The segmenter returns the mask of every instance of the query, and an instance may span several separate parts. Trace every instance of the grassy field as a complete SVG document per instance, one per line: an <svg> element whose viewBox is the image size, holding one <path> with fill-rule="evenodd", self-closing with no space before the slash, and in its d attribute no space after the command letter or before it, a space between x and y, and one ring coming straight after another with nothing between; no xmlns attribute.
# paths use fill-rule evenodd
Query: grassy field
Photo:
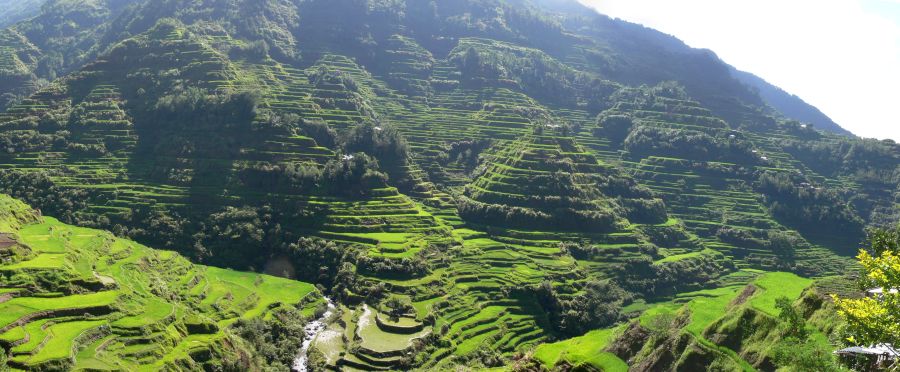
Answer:
<svg viewBox="0 0 900 372"><path fill-rule="evenodd" d="M802 291L812 284L813 280L801 277L791 273L775 272L762 275L755 283L763 292L755 296L749 301L754 307L770 315L776 316L779 313L775 306L776 299L780 297L786 297L790 299L795 299L799 297Z"/></svg>
<svg viewBox="0 0 900 372"><path fill-rule="evenodd" d="M613 328L593 331L581 336L555 343L541 345L534 350L534 357L546 366L555 366L559 361L563 360L574 366L585 364L598 368L603 371L629 371L626 363L614 355L604 350L622 328Z"/></svg>

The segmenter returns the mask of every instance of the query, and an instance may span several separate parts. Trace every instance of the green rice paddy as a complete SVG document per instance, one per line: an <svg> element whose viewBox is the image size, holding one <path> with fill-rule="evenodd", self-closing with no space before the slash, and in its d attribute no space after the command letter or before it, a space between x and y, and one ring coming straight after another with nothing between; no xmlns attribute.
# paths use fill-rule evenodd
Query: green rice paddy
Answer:
<svg viewBox="0 0 900 372"><path fill-rule="evenodd" d="M224 329L239 318L261 318L280 306L314 307L319 293L312 285L269 276L194 265L174 252L155 251L132 241L116 238L107 232L66 225L50 217L39 217L24 205L1 195L4 232L15 237L17 243L32 250L36 255L22 258L19 262L0 265L0 271L16 274L7 277L0 284L11 297L0 304L0 341L11 353L9 365L17 369L36 369L62 365L76 369L155 370L177 366L199 368L208 360L198 360L193 356L202 349L214 353L231 337ZM199 317L219 324L212 333L194 335L186 324Z"/></svg>
<svg viewBox="0 0 900 372"><path fill-rule="evenodd" d="M619 143L595 134L597 116L581 102L565 107L531 98L525 89L507 84L463 85L458 65L446 58L435 58L413 39L395 34L385 46L391 51L388 71L372 72L352 58L325 46L301 65L227 58L214 45L240 45L244 41L179 31L163 35L141 35L160 58L178 57L180 76L212 92L260 92L260 113L296 113L306 120L320 120L340 133L374 118L395 125L411 146L410 162L400 170L414 184L403 191L394 186L372 190L366 199L260 191L231 178L221 184L195 185L189 178L200 164L225 164L222 173L234 174L245 165L324 164L338 152L305 135L265 134L226 161L205 155L141 157L136 154L141 140L125 97L136 95L136 87L126 84L130 70L103 60L89 67L78 91L56 82L0 115L0 131L41 132L35 128L19 128L20 121L50 113L79 112L73 145L108 147L106 152L92 157L59 148L0 154L0 171L24 173L47 171L53 186L86 192L86 208L77 212L86 219L128 224L134 210L180 212L249 205L322 207L321 221L313 227L283 225L299 236L319 237L359 248L373 258L400 261L421 258L433 264L429 272L411 279L359 274L366 283L384 283L386 293L409 299L415 312L404 319L423 328L409 334L376 324L375 306L345 305L340 321L328 326L333 335L316 343L334 369L395 370L415 339L438 333L439 342L422 352L421 369L442 369L486 349L508 358L534 348L534 357L549 368L561 361L615 371L627 369L623 361L603 351L616 335L612 328L558 342L544 312L532 297L509 295L548 282L573 289L561 296L570 298L587 279L611 280L617 267L646 254L647 247L655 244L654 267L710 259L722 265L723 272L712 273L702 289L663 299L639 300L625 309L646 325L656 315L688 309L692 317L685 329L696 337L723 315L743 286L752 283L761 289L749 304L772 316L776 297L796 298L814 277L843 273L851 259L834 254L835 248L804 239L790 265L804 277L779 272L786 264L770 250L723 241L716 232L724 227L752 233L792 231L772 216L763 198L746 180L709 171L713 167L784 170L814 174L806 165L783 150L780 142L797 137L778 127L768 132L739 131L755 148L771 157L771 165L754 165L684 159L665 154L631 154ZM41 221L23 219L20 205L0 197L0 233L13 233L34 255L0 266L0 272L11 277L0 285L13 298L0 304L1 341L13 351L12 366L25 369L64 359L84 369L157 369L189 363L198 350L214 351L229 337L223 329L239 319L266 317L274 307L295 305L319 294L311 285L274 277L195 265L176 254L157 251L100 231L66 225L46 216ZM456 208L459 195L491 205L520 207L547 214L562 197L534 179L575 169L565 188L577 188L591 199L573 207L579 211L615 210L615 221L606 229L567 229L566 223L531 228L464 219ZM632 116L640 125L725 136L736 131L697 101L651 94L649 88L627 88L606 113ZM628 220L612 199L655 200L664 201L667 218L643 224ZM610 197L600 192L601 174L616 180L632 179L653 192L653 198ZM498 53L536 53L534 49L482 39L465 38L451 55L472 47ZM481 141L488 143L472 164L448 154L451 145ZM558 55L540 55L570 69L584 67L585 51L575 47ZM356 87L310 81L322 69L350 76ZM559 249L562 242L581 242L597 248L590 256L577 259ZM202 319L218 326L215 334L188 334L185 319ZM650 242L653 231L678 232L672 241ZM51 319L26 319L42 311L62 312ZM826 180L851 191L858 186L844 180ZM16 64L9 53L0 48L0 63ZM46 340L58 350L49 351L34 339ZM35 288L48 280L56 287ZM312 315L313 304L306 304L305 314Z"/></svg>

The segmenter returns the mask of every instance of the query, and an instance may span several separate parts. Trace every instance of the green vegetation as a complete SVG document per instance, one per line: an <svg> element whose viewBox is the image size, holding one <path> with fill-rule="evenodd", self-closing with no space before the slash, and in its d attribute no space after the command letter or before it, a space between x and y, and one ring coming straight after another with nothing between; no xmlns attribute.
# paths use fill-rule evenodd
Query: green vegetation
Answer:
<svg viewBox="0 0 900 372"><path fill-rule="evenodd" d="M604 350L614 338L617 331L621 331L620 328L593 331L578 337L556 343L540 345L534 352L534 357L546 366L556 366L562 361L574 366L584 363L605 371L628 371L628 365L613 354Z"/></svg>
<svg viewBox="0 0 900 372"><path fill-rule="evenodd" d="M235 367L290 365L304 336L302 330L304 316L298 315L301 310L315 307L319 301L317 292L312 285L269 276L194 265L174 252L156 251L131 241L116 238L107 232L67 225L49 217L42 217L24 204L4 195L0 197L3 235L30 250L36 255L0 265L3 279L0 285L5 291L0 320L0 342L9 353L8 366L19 369L63 368L151 370L162 368L192 369L229 363ZM295 312L290 320L299 331L285 341L253 342L255 332L242 330L235 332L251 342L248 347L229 330L235 322L271 323L285 312ZM287 357L262 360L247 357L273 348Z"/></svg>
<svg viewBox="0 0 900 372"><path fill-rule="evenodd" d="M872 231L870 235L870 247L866 250L861 250L858 257L864 269L863 283L867 289L879 291L865 298L840 298L834 294L839 313L848 323L850 336L847 341L854 345L892 344L896 345L900 339L900 329L897 322L900 306L898 290L900 286L900 227L892 229Z"/></svg>
<svg viewBox="0 0 900 372"><path fill-rule="evenodd" d="M784 297L791 299L797 298L803 289L807 288L812 282L811 280L799 277L789 273L768 273L761 276L754 284L764 291L760 294L755 296L751 299L750 304L754 307L770 315L777 315L778 311L776 304L778 299Z"/></svg>
<svg viewBox="0 0 900 372"><path fill-rule="evenodd" d="M661 369L676 368L700 368L713 365L745 370L767 369L766 364L774 360L781 365L799 369L838 370L836 362L828 351L833 347L828 337L835 337L834 310L822 301L828 301L809 286L814 282L789 273L771 272L759 276L746 287L736 286L680 294L676 299L647 305L638 320L629 325L593 331L581 336L554 343L542 345L535 349L532 357L546 368L565 366L588 366L605 370L627 370L627 365ZM784 288L770 284L787 284ZM811 319L808 324L804 317Z"/></svg>
<svg viewBox="0 0 900 372"><path fill-rule="evenodd" d="M715 56L648 29L588 12L575 2L514 0L405 1L362 0L256 1L72 1L49 1L37 15L0 31L0 190L39 209L40 214L9 198L0 198L0 322L8 325L0 335L11 367L108 369L287 368L301 345L304 322L328 312L319 291L337 304L307 356L310 367L349 370L433 370L589 366L604 369L797 369L839 338L833 307L818 300L829 294L854 292L846 280L834 279L855 269L851 255L867 226L893 224L900 216L897 188L900 147L896 143L843 137L815 130L772 110L753 89L740 83ZM799 325L783 298L808 321ZM807 351L792 359L782 353L792 347Z"/></svg>

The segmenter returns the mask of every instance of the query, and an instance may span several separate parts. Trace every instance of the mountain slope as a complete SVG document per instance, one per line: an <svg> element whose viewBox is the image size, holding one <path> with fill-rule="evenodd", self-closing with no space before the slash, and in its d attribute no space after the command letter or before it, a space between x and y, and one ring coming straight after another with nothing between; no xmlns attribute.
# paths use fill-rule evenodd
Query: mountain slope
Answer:
<svg viewBox="0 0 900 372"><path fill-rule="evenodd" d="M765 102L779 112L789 118L814 125L816 128L837 134L848 135L853 135L836 123L818 109L802 100L801 98L786 92L779 88L752 74L734 69L732 72L736 78L749 86L756 88Z"/></svg>
<svg viewBox="0 0 900 372"><path fill-rule="evenodd" d="M105 228L146 244L176 250L196 262L275 274L320 285L342 307L326 338L315 342L310 364L370 370L480 368L509 364L532 346L621 324L653 302L676 300L681 293L745 286L766 271L789 271L813 277L844 273L865 226L897 222L897 170L900 148L895 143L842 137L808 128L773 113L753 91L730 76L728 67L707 51L691 50L674 38L637 26L545 1L540 4L486 0L384 2L359 0L287 2L146 0L126 4L97 1L93 18L62 5L6 31L16 89L33 92L0 114L0 189L72 224ZM54 17L90 19L68 46L54 28L45 35L23 33ZM35 85L49 51L77 54L54 81Z"/></svg>
<svg viewBox="0 0 900 372"><path fill-rule="evenodd" d="M44 2L44 0L27 0L23 1L19 0L2 0L0 3L0 27L4 28L12 24L39 14L41 6Z"/></svg>
<svg viewBox="0 0 900 372"><path fill-rule="evenodd" d="M725 65L734 79L758 93L764 102L788 118L815 125L820 129L839 134L851 134L815 108L796 96L788 93L757 76L747 72L740 71L720 60L716 57L712 56L721 65ZM617 22L625 27L629 27L645 35L642 45L653 45L657 48L674 52L683 53L691 49L681 41L673 37L654 30L648 29L622 21ZM592 10L574 0L545 0L533 2L549 11L558 12L572 16L582 16L593 13ZM642 71L643 76L650 76L666 69L662 66L654 66L653 71ZM694 52L702 54L702 50ZM721 80L717 84L724 85Z"/></svg>
<svg viewBox="0 0 900 372"><path fill-rule="evenodd" d="M815 355L829 354L832 347L827 339L839 336L836 331L843 322L837 316L833 304L821 293L843 279L814 282L788 273L770 273L758 278L748 285L685 293L678 301L650 304L650 309L632 323L615 328L595 331L580 337L539 346L534 353L534 358L548 368L597 368L605 370L628 370L628 365L645 370L692 370L709 368L713 366L730 370L771 370L774 365L789 366L800 369L840 370L839 365L833 360ZM799 321L800 336L789 339L779 339L778 334L795 331L796 324L782 315L792 313L807 318ZM789 308L774 305L779 297L787 301Z"/></svg>

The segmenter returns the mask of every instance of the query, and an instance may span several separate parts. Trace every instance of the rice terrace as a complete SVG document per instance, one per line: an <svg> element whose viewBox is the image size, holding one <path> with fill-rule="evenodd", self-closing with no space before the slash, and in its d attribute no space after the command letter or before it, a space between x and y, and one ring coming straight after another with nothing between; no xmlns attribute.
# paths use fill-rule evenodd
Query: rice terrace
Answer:
<svg viewBox="0 0 900 372"><path fill-rule="evenodd" d="M900 146L894 140L859 137L850 123L837 124L816 107L717 56L654 29L598 13L604 2L583 0L0 0L0 338L2 370L58 371L891 371L900 364Z"/></svg>

